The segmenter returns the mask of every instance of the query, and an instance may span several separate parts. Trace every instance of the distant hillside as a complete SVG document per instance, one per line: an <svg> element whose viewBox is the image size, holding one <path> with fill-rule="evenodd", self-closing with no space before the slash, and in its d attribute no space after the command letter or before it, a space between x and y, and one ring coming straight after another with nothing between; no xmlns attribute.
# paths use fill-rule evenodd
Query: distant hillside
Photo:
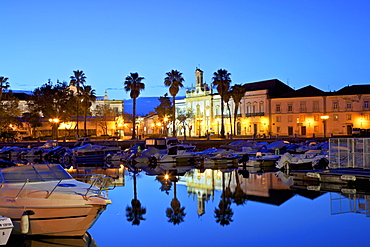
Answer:
<svg viewBox="0 0 370 247"><path fill-rule="evenodd" d="M159 98L160 97L138 97L136 101L136 108L137 116L144 116L151 112L155 111L154 108L158 107L160 103ZM125 98L124 103L124 112L130 114L132 114L132 103L132 99L128 99L127 101ZM185 97L183 96L178 96L180 97L176 97L176 99L180 99ZM172 99L171 96L170 99Z"/></svg>
<svg viewBox="0 0 370 247"><path fill-rule="evenodd" d="M160 104L159 99L159 97L138 97L136 101L136 110L137 116L144 116L148 114L149 112L154 111L154 107L155 108ZM124 112L130 114L132 114L133 107L132 104L133 104L132 99L127 99L129 100L124 100Z"/></svg>

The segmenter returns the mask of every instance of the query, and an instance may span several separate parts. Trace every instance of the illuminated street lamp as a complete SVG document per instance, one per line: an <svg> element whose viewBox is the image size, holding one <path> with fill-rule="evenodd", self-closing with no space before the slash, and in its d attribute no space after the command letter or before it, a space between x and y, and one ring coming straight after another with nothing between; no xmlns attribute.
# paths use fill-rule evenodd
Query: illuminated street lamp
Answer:
<svg viewBox="0 0 370 247"><path fill-rule="evenodd" d="M324 128L324 139L326 136L326 130L327 126L326 125L327 119L329 119L329 116L325 115L320 117L322 119Z"/></svg>
<svg viewBox="0 0 370 247"><path fill-rule="evenodd" d="M59 122L59 119L57 118L50 118L49 121L52 125L52 137L53 139L56 135L56 139L58 139L57 127Z"/></svg>

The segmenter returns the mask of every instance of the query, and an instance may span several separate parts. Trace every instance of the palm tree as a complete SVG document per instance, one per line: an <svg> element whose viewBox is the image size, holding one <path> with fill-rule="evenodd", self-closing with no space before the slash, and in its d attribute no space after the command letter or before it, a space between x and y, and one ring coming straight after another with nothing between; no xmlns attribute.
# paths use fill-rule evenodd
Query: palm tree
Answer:
<svg viewBox="0 0 370 247"><path fill-rule="evenodd" d="M88 109L91 107L93 101L94 103L96 99L95 92L95 91L91 86L87 85L86 86L84 85L81 89L81 101L84 112L84 136L87 137L87 129L86 122Z"/></svg>
<svg viewBox="0 0 370 247"><path fill-rule="evenodd" d="M220 69L216 72L214 72L213 80L213 84L215 85L218 92L221 97L221 129L220 136L221 138L225 138L224 118L223 113L224 109L224 105L223 104L225 95L228 91L230 86L231 81L230 76L231 74L226 71L228 70Z"/></svg>
<svg viewBox="0 0 370 247"><path fill-rule="evenodd" d="M126 92L130 92L130 96L133 100L133 127L132 138L130 139L136 139L136 100L139 96L141 91L145 89L145 84L140 81L144 80L144 77L139 77L138 73L136 72L134 73L130 73L130 75L126 77L124 84L125 84L124 88Z"/></svg>
<svg viewBox="0 0 370 247"><path fill-rule="evenodd" d="M236 135L236 123L237 115L241 100L242 100L246 91L244 87L240 84L235 84L235 85L231 87L230 93L234 102L234 135Z"/></svg>
<svg viewBox="0 0 370 247"><path fill-rule="evenodd" d="M2 100L2 96L3 90L5 90L9 88L9 84L8 80L7 82L8 78L1 76L0 77L0 100Z"/></svg>
<svg viewBox="0 0 370 247"><path fill-rule="evenodd" d="M230 130L230 139L232 139L233 128L232 125L231 113L230 106L229 102L230 102L231 95L230 91L227 91L224 96L224 102L225 102L229 113L228 116L229 114Z"/></svg>
<svg viewBox="0 0 370 247"><path fill-rule="evenodd" d="M173 112L172 110L173 116L172 115L173 126L173 135L175 138L176 134L175 124L176 116L175 118L176 113L175 102L175 98L178 92L180 87L183 87L184 78L182 77L182 73L176 70L171 70L173 71L169 72L166 73L167 77L165 77L164 82L165 86L169 87L169 91L172 97L173 107Z"/></svg>
<svg viewBox="0 0 370 247"><path fill-rule="evenodd" d="M170 222L174 224L174 225L179 224L184 221L184 218L186 215L185 211L184 213L185 207L181 207L180 201L177 199L176 192L176 187L177 177L174 181L174 197L171 201L171 208L167 208L166 211L166 215L168 218L168 222Z"/></svg>
<svg viewBox="0 0 370 247"><path fill-rule="evenodd" d="M79 136L79 105L80 91L80 87L84 85L86 77L83 71L77 70L78 71L73 71L74 75L70 77L70 84L76 87L77 91L76 110L76 132L78 138Z"/></svg>
<svg viewBox="0 0 370 247"><path fill-rule="evenodd" d="M131 207L129 206L126 207L126 216L128 221L133 223L131 224L134 225L140 225L141 220L145 220L144 215L145 213L146 215L146 208L141 206L141 202L137 199L137 192L136 181L136 177L138 174L137 170L136 172L135 170L133 175L134 187L134 199L131 200Z"/></svg>

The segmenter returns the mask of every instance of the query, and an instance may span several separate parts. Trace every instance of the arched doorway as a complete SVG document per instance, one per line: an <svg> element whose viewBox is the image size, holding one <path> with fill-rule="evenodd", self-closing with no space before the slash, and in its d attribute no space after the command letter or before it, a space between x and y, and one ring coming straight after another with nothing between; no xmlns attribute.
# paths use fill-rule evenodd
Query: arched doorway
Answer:
<svg viewBox="0 0 370 247"><path fill-rule="evenodd" d="M237 135L241 135L241 124L239 121L237 124Z"/></svg>

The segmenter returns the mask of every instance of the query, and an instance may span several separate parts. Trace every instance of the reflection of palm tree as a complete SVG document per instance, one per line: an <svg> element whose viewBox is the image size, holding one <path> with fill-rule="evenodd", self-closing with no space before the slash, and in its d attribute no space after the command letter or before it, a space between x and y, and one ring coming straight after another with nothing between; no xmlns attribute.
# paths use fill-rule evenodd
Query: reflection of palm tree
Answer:
<svg viewBox="0 0 370 247"><path fill-rule="evenodd" d="M233 202L237 205L241 205L245 204L247 199L247 195L243 190L240 185L239 176L239 175L237 171L238 170L234 170L236 182L236 186L235 190L233 194Z"/></svg>
<svg viewBox="0 0 370 247"><path fill-rule="evenodd" d="M146 214L146 208L141 206L141 202L137 199L136 179L137 174L135 171L133 178L134 180L134 199L131 200L131 207L129 206L126 207L126 216L128 221L133 223L131 224L133 225L140 225L140 221L146 219L142 216L145 214Z"/></svg>
<svg viewBox="0 0 370 247"><path fill-rule="evenodd" d="M234 214L231 208L231 200L229 196L226 194L230 194L225 190L225 180L224 173L222 173L222 187L223 191L222 194L222 198L218 206L220 207L216 208L215 209L214 213L215 213L216 222L223 226L228 225L233 221L232 218L233 214Z"/></svg>
<svg viewBox="0 0 370 247"><path fill-rule="evenodd" d="M174 225L179 224L184 221L184 218L186 214L184 211L185 209L185 207L181 207L181 205L179 201L176 196L176 179L174 182L174 197L171 202L171 208L167 208L166 211L166 216L167 216L169 220L167 221L173 223Z"/></svg>

